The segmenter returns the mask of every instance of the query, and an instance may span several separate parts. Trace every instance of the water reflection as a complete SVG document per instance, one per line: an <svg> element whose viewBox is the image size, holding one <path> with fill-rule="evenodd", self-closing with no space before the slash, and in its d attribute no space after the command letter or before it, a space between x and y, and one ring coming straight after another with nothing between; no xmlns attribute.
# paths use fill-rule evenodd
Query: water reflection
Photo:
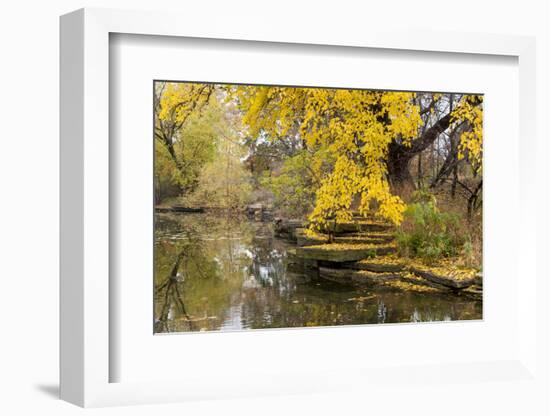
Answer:
<svg viewBox="0 0 550 416"><path fill-rule="evenodd" d="M170 332L253 329L376 323L411 322L474 319L481 319L481 303L456 297L382 290L370 291L345 287L291 272L291 268L287 266L287 242L274 238L270 223L253 222L243 218L202 214L156 214L155 266L155 332Z"/></svg>

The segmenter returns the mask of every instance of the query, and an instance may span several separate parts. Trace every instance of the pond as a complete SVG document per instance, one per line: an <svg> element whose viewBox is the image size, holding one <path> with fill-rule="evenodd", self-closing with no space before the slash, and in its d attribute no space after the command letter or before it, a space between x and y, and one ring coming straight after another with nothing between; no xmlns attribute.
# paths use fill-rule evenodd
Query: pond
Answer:
<svg viewBox="0 0 550 416"><path fill-rule="evenodd" d="M274 237L272 224L223 214L156 214L155 243L154 311L155 315L154 333L201 331L221 331L272 328L279 328L433 321L482 319L482 302L451 295L399 291L391 289L357 289L295 273L287 265L287 250L293 247L291 243Z"/></svg>

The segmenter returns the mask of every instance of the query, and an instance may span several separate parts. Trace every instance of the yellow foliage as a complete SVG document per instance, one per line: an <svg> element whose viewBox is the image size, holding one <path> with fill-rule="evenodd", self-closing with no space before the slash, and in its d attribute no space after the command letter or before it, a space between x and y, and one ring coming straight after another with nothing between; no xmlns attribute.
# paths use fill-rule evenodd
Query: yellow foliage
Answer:
<svg viewBox="0 0 550 416"><path fill-rule="evenodd" d="M462 265L460 259L454 258L449 259L440 259L434 264L428 265L419 261L409 261L408 266L414 269L440 276L457 281L470 280L474 279L478 272L476 268L467 267Z"/></svg>
<svg viewBox="0 0 550 416"><path fill-rule="evenodd" d="M213 90L214 86L210 84L186 83L165 83L160 100L158 112L158 120L162 122L167 122L177 127L181 127L194 111L207 104Z"/></svg>
<svg viewBox="0 0 550 416"><path fill-rule="evenodd" d="M482 100L482 96L473 96L465 95L452 114L452 120L456 123L468 122L469 128L461 134L459 146L459 159L463 159L467 155L474 169L479 172L482 166L483 134L483 114L482 105L475 101Z"/></svg>
<svg viewBox="0 0 550 416"><path fill-rule="evenodd" d="M386 162L389 144L396 138L406 145L410 145L422 123L418 106L414 104L415 93L380 91L333 89L237 86L232 91L237 97L241 108L245 114L243 122L249 129L249 134L255 136L264 131L271 139L282 136L293 130L299 135L308 148L325 152L335 160L332 171L321 179L314 209L309 218L312 227L319 229L330 220L345 222L351 219L350 209L354 195L360 195L360 213L366 215L376 201L376 214L395 224L401 224L405 205L401 198L391 193L387 177Z"/></svg>
<svg viewBox="0 0 550 416"><path fill-rule="evenodd" d="M395 289L412 292L427 293L440 293L442 290L421 284L410 283L413 281L418 281L415 275L405 274L405 278L409 279L410 282L399 280L389 280L384 283L384 285Z"/></svg>
<svg viewBox="0 0 550 416"><path fill-rule="evenodd" d="M404 266L404 261L396 256L392 254L387 255L374 257L372 258L361 260L357 263L368 264L381 265L400 266Z"/></svg>
<svg viewBox="0 0 550 416"><path fill-rule="evenodd" d="M365 243L357 244L335 243L323 243L321 244L308 246L303 248L305 250L316 250L341 251L366 250L386 249L391 248L395 248L395 244L389 243L384 245L376 244Z"/></svg>

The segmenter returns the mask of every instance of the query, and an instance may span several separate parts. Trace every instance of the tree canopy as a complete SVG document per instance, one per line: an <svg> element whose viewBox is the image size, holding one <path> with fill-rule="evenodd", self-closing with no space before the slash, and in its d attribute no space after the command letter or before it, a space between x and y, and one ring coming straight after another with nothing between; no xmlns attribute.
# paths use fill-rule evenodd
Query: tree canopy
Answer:
<svg viewBox="0 0 550 416"><path fill-rule="evenodd" d="M460 139L459 158L468 157L479 170L482 154L482 138L481 97L464 95L455 104L442 94L423 94L407 92L356 90L321 88L299 88L256 86L237 86L231 90L244 114L243 123L248 126L250 135L254 138L264 133L273 140L283 137L294 136L308 152L326 158L328 154L334 163L328 172L312 172L320 178L315 206L310 216L311 222L322 227L328 220L345 221L350 219L352 202L358 194L360 200L358 209L361 214L372 212L396 224L402 221L405 205L402 199L395 191L407 177L399 170L408 170L408 163L413 156L426 148L443 132L453 125L469 124L469 128L463 131ZM321 164L311 163L312 168Z"/></svg>
<svg viewBox="0 0 550 416"><path fill-rule="evenodd" d="M482 95L409 92L350 89L208 84L204 83L157 83L155 87L155 135L157 150L156 176L178 186L180 194L189 195L200 189L202 195L219 196L217 182L224 182L227 191L229 181L243 181L242 193L254 182L269 188L280 205L293 212L306 214L313 227L322 228L330 221L345 222L357 211L364 216L371 214L397 224L401 223L405 209L405 189L425 186L423 155L430 150L432 171L429 186L438 186L453 174L453 196L458 185L477 198L482 182L468 184L460 181L458 171L462 161L469 167L474 178L482 171ZM417 160L418 171L416 181L411 173L412 159ZM223 151L232 142L231 152ZM205 189L205 183L211 183L211 189ZM227 163L230 152L232 163ZM227 166L224 174L221 166Z"/></svg>

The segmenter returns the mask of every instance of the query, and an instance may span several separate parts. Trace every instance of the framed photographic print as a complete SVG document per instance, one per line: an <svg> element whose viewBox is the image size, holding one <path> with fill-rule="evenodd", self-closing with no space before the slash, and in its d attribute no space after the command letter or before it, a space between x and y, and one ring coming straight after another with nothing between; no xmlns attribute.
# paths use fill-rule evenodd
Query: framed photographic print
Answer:
<svg viewBox="0 0 550 416"><path fill-rule="evenodd" d="M315 87L221 84L154 80L155 206L154 333L232 330L482 319L482 209L482 94L393 91Z"/></svg>
<svg viewBox="0 0 550 416"><path fill-rule="evenodd" d="M534 168L532 111L524 110L535 94L533 38L443 33L427 38L424 33L349 29L328 38L321 29L280 31L268 25L245 36L235 35L223 20L207 29L171 14L86 9L61 17L61 241L61 396L81 406L148 403L226 397L374 390L399 378L402 390L412 383L465 383L463 393L485 382L535 383L536 323L527 318L535 309L535 217L526 214L534 204L529 176ZM517 184L500 193L499 183ZM518 227L509 227L509 218L517 218Z"/></svg>

